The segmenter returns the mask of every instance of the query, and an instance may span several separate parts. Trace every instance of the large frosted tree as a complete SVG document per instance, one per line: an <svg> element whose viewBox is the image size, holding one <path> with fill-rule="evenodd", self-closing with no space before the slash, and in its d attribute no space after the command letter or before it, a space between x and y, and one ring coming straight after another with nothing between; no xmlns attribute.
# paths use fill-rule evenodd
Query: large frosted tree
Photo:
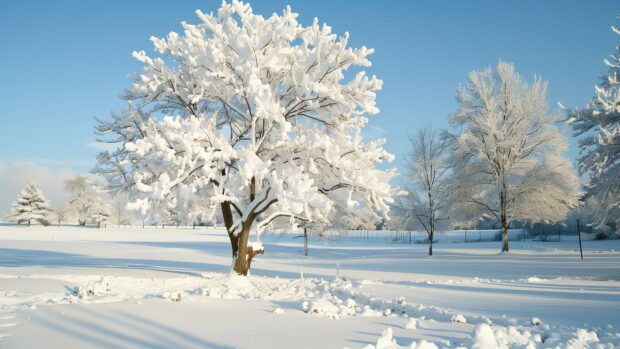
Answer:
<svg viewBox="0 0 620 349"><path fill-rule="evenodd" d="M233 268L238 274L247 275L253 256L264 251L258 235L273 219L285 217L294 222L327 221L335 200L344 196L348 207L367 206L386 216L395 191L389 183L396 171L377 169L379 163L394 159L382 147L385 140L365 141L360 133L368 121L366 115L379 113L374 99L382 83L377 78L368 76L361 68L368 67L373 49L348 47L348 33L338 36L315 19L312 25L304 26L297 22L297 14L287 7L281 15L274 14L268 18L253 14L250 6L235 0L230 4L224 3L215 15L196 12L201 22L195 25L183 23L183 34L171 33L165 38L151 38L157 53L153 58L144 52L135 52L133 56L145 66L125 94L128 107L109 121L101 120L96 131L106 140L120 145L116 152L100 154L95 172L106 175L112 188L128 191L132 197L131 208L151 213L161 202L181 212L208 199L207 205L218 207L212 216L222 218L229 236L234 260ZM250 231L257 232L257 241L249 242Z"/></svg>
<svg viewBox="0 0 620 349"><path fill-rule="evenodd" d="M546 98L547 84L537 77L530 85L521 75L516 73L513 64L500 61L495 70L490 68L470 73L466 85L459 89L457 100L459 104L458 109L450 116L450 122L457 130L454 146L454 174L451 192L455 218L476 215L497 220L502 226L502 251L509 251L508 233L511 222L516 220L553 222L564 219L571 208L577 204L579 183L570 163L562 154L567 146L561 130L556 125L558 116L549 112Z"/></svg>
<svg viewBox="0 0 620 349"><path fill-rule="evenodd" d="M29 183L19 194L8 215L7 218L15 220L19 224L25 221L29 227L32 221L36 221L42 224L47 224L52 212L48 201L44 196L39 186L34 183Z"/></svg>
<svg viewBox="0 0 620 349"><path fill-rule="evenodd" d="M579 143L582 156L578 159L580 173L588 175L589 181L586 186L587 195L596 203L593 208L594 221L598 226L613 225L616 230L620 227L620 92L620 46L616 46L616 50L604 61L609 69L608 73L601 77L601 83L595 87L595 95L583 110L572 110L568 112L567 121L572 124L576 136L581 136ZM620 34L620 30L611 27L616 34Z"/></svg>

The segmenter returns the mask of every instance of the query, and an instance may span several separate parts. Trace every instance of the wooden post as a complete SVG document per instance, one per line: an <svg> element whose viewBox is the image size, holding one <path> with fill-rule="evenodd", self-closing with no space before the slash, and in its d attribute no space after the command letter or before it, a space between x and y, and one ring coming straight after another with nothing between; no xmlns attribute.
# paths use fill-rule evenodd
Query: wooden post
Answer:
<svg viewBox="0 0 620 349"><path fill-rule="evenodd" d="M465 243L467 243L467 229L465 229Z"/></svg>
<svg viewBox="0 0 620 349"><path fill-rule="evenodd" d="M579 243L580 251L580 255L582 261L583 259L582 242L581 240L580 227L579 219L577 219L577 232Z"/></svg>
<svg viewBox="0 0 620 349"><path fill-rule="evenodd" d="M308 228L304 227L304 255L307 256L308 256L308 238L307 229ZM303 279L303 272L302 274L302 281Z"/></svg>

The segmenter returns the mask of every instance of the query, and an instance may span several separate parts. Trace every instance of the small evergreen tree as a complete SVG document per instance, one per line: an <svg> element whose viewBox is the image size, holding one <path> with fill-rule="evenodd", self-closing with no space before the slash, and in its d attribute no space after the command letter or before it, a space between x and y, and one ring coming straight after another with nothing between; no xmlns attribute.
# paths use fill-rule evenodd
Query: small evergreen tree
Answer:
<svg viewBox="0 0 620 349"><path fill-rule="evenodd" d="M36 221L47 226L48 222L47 218L52 212L49 206L49 202L45 198L41 190L37 184L33 183L29 183L20 193L11 210L7 217L8 218L16 220L18 224L20 224L25 221L29 227L32 220Z"/></svg>

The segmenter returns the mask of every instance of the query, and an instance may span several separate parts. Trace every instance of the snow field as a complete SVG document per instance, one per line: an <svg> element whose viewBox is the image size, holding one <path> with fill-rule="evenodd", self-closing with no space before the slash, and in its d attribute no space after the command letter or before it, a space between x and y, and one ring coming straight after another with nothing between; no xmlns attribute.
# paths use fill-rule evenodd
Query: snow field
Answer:
<svg viewBox="0 0 620 349"><path fill-rule="evenodd" d="M620 347L620 322L617 316L620 307L619 256L611 251L619 247L618 241L590 242L586 249L585 261L572 264L575 247L566 243L516 243L509 255L498 255L498 243L437 244L437 255L431 258L424 255L425 246L374 246L369 243L311 239L310 257L302 257L299 240L287 235L271 236L263 242L267 252L256 260L251 278L228 274L230 263L224 233L207 229L167 231L134 231L52 228L1 228L0 234L0 343L8 348L25 347L121 347L283 347L416 348L610 348ZM161 327L168 333L157 340L130 330L152 322L150 329ZM241 328L247 336L227 335ZM280 335L282 330L296 335ZM337 278L336 263L341 277Z"/></svg>

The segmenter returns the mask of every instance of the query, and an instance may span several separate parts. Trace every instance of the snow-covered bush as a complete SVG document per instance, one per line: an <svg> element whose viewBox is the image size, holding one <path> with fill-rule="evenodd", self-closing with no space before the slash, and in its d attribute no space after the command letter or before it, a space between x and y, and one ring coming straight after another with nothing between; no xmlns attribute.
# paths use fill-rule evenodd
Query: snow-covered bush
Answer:
<svg viewBox="0 0 620 349"><path fill-rule="evenodd" d="M156 208L163 204L180 212L186 212L188 205L208 201L213 219L222 218L230 239L236 273L246 275L255 253L248 240L251 229L259 233L276 218L287 217L293 225L297 222L327 221L335 201L344 198L349 210L372 209L385 216L396 192L389 183L397 171L377 169L377 164L394 158L382 148L385 140L365 142L360 132L368 122L366 115L379 113L374 98L383 83L375 77L369 77L360 68L369 67L372 48L348 48L348 34L339 37L315 19L312 25L304 26L297 22L297 15L287 7L282 14L267 18L254 14L248 4L234 0L231 4L224 3L215 15L196 11L201 22L195 25L183 23L184 34L171 33L165 39L151 38L158 56L150 57L144 52L134 52L134 57L144 65L143 72L135 77L124 97L130 102L125 110L110 121L100 120L97 131L106 141L119 144L117 151L100 153L95 171L106 176L112 188L129 191L133 200L129 207L146 213L160 211Z"/></svg>

